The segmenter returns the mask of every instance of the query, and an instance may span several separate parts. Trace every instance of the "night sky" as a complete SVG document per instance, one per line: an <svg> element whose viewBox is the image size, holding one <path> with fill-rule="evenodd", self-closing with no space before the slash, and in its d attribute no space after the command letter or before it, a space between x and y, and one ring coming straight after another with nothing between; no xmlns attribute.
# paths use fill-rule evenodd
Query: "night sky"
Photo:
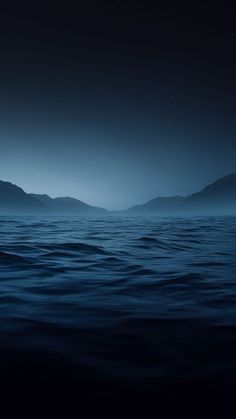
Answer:
<svg viewBox="0 0 236 419"><path fill-rule="evenodd" d="M236 171L236 83L235 79L236 69L236 1L132 1L118 0L112 1L56 2L12 2L1 0L0 8L0 179L15 182L28 192L47 193L53 196L71 195L92 204L119 209L143 202L160 195L185 194L196 191L217 178Z"/></svg>

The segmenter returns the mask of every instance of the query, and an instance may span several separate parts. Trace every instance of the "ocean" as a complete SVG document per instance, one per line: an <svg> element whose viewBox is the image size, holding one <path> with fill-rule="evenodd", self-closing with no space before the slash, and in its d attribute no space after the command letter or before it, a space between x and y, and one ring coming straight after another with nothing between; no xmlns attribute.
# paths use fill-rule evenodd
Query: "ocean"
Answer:
<svg viewBox="0 0 236 419"><path fill-rule="evenodd" d="M85 408L87 413L93 408L107 410L111 417L153 417L183 417L184 413L190 417L212 417L217 411L228 417L235 400L236 379L236 217L196 217L192 218L143 216L132 217L106 216L95 217L59 217L33 216L0 218L0 366L1 400L23 407L33 400L35 408L50 406L54 411Z"/></svg>

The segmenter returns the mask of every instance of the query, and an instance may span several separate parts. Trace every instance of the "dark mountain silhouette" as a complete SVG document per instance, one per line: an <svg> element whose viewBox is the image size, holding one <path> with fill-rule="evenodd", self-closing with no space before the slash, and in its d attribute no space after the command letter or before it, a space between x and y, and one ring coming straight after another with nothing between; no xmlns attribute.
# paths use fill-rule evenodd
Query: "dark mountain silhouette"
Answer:
<svg viewBox="0 0 236 419"><path fill-rule="evenodd" d="M200 191L187 196L161 197L156 198L144 204L134 206L125 211L115 213L132 214L158 214L162 215L195 214L236 214L236 174L230 174L209 185ZM89 205L77 199L69 197L64 197L52 198L45 194L28 194L21 188L9 182L0 181L0 214L59 214L100 214L107 213L106 209L101 208Z"/></svg>
<svg viewBox="0 0 236 419"><path fill-rule="evenodd" d="M182 204L185 199L185 198L180 196L176 196L174 197L159 197L151 200L144 204L138 205L132 207L127 210L128 212L141 213L145 212L144 213L148 212L149 213L157 213L155 212L166 214L172 214L180 210L182 206Z"/></svg>
<svg viewBox="0 0 236 419"><path fill-rule="evenodd" d="M192 211L210 211L216 213L223 211L229 213L236 213L236 174L231 174L219 179L215 182L209 185L200 191L189 196L185 201L185 209Z"/></svg>
<svg viewBox="0 0 236 419"><path fill-rule="evenodd" d="M9 182L0 181L0 214L8 215L13 214L85 214L105 213L107 211L102 208L91 206L79 200L69 197L57 198L53 199L46 195L28 194L21 188Z"/></svg>
<svg viewBox="0 0 236 419"><path fill-rule="evenodd" d="M200 191L191 195L183 197L169 197L165 198L161 197L152 200L142 205L133 206L127 210L130 214L145 213L153 213L162 215L179 214L236 214L236 174L230 174L209 185Z"/></svg>
<svg viewBox="0 0 236 419"><path fill-rule="evenodd" d="M33 197L25 193L23 189L9 182L0 181L0 214L17 214L28 213L43 212L47 209L45 205L37 200Z"/></svg>
<svg viewBox="0 0 236 419"><path fill-rule="evenodd" d="M73 214L82 213L84 214L103 213L107 211L105 209L89 205L77 199L69 197L64 197L52 198L47 195L30 194L32 197L47 206L53 213L62 214Z"/></svg>

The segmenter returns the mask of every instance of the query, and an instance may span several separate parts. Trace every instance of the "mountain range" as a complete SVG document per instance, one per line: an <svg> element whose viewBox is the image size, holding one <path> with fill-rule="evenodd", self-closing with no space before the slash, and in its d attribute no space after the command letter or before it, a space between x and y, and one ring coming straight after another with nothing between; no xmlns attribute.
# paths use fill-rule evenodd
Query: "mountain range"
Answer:
<svg viewBox="0 0 236 419"><path fill-rule="evenodd" d="M236 214L236 173L226 176L207 186L199 192L186 196L158 197L143 204L134 206L124 211L116 212L130 215L145 214L174 215L199 214ZM45 194L31 194L27 193L21 188L9 182L4 181L0 181L0 214L8 215L17 214L53 214L58 215L69 214L74 215L79 214L83 215L102 214L106 214L110 213L106 209L89 205L77 199L69 197L64 197L52 198Z"/></svg>
<svg viewBox="0 0 236 419"><path fill-rule="evenodd" d="M127 210L130 214L154 213L162 215L187 214L232 214L236 214L236 172L235 174L231 174L219 179L215 182L207 186L199 192L185 196L163 197L159 197L149 201L145 204L133 206Z"/></svg>
<svg viewBox="0 0 236 419"><path fill-rule="evenodd" d="M89 205L77 199L66 197L52 198L47 195L33 194L28 194L21 188L9 182L0 181L0 214L8 215L9 214L59 214L69 214L73 215L80 214L102 214L108 212L105 209Z"/></svg>

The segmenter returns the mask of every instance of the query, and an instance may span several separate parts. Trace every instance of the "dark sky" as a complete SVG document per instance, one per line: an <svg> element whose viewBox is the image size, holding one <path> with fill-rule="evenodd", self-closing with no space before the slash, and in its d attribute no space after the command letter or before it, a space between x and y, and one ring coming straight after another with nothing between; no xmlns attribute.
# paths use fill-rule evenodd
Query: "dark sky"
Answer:
<svg viewBox="0 0 236 419"><path fill-rule="evenodd" d="M195 191L219 177L236 171L236 77L236 1L129 1L125 0L70 2L15 2L0 0L0 179L13 181L29 192L45 192L51 195L71 195L92 204L113 208L123 208L161 195L184 194Z"/></svg>

